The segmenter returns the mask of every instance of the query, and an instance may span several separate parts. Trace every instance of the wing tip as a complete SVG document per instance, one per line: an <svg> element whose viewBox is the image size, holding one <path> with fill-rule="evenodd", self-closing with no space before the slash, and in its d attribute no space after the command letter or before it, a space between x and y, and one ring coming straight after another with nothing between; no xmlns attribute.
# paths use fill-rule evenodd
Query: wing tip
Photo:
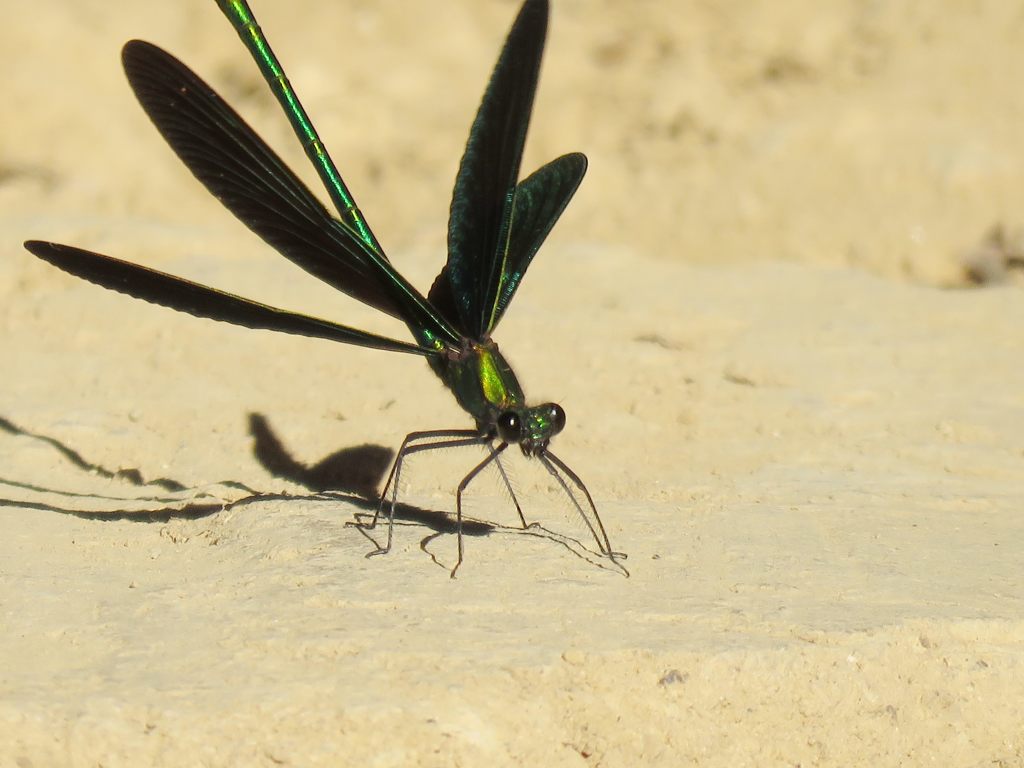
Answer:
<svg viewBox="0 0 1024 768"><path fill-rule="evenodd" d="M23 247L33 255L45 261L51 262L57 257L60 252L68 250L70 247L58 243L40 240L30 239L23 242Z"/></svg>

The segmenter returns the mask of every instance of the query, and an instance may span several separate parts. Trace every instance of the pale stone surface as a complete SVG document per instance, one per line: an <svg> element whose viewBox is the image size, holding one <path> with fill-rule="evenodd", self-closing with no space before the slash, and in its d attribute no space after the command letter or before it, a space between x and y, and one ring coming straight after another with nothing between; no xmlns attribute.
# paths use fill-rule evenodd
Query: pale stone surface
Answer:
<svg viewBox="0 0 1024 768"><path fill-rule="evenodd" d="M365 560L370 543L345 523L368 504L337 491L352 450L364 445L395 447L406 431L469 424L421 360L195 321L67 278L19 249L26 237L69 241L281 305L398 336L400 327L320 285L259 244L196 185L150 127L118 73L117 46L133 35L164 44L222 90L298 168L303 161L236 39L211 2L145 7L86 1L15 14L0 34L13 61L0 143L0 308L5 370L0 397L0 765L551 765L1024 766L1024 297L1010 256L995 287L962 289L961 257L997 222L1014 232L1024 206L1023 96L1010 73L1024 71L1023 17L1008 3L980 3L943 13L917 4L738 4L570 2L556 2L527 165L575 148L588 152L593 170L495 335L530 395L562 402L570 422L553 447L591 486L614 545L629 553L627 580L564 536L580 536L543 469L518 457L511 465L526 512L560 536L504 528L466 539L466 563L451 581L455 539L422 522L402 521L390 556ZM301 1L256 10L392 261L424 288L441 265L449 189L466 127L514 6L471 2L449 8ZM478 455L456 450L413 462L404 499L426 510L452 510L454 486ZM516 516L492 477L470 494L469 513L507 526ZM252 426L280 442L254 454Z"/></svg>

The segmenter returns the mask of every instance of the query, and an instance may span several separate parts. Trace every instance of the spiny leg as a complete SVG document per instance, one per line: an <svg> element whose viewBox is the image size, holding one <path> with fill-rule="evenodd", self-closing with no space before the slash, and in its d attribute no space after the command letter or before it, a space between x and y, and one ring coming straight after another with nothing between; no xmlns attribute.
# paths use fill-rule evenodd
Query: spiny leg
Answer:
<svg viewBox="0 0 1024 768"><path fill-rule="evenodd" d="M462 494L472 480L493 461L497 461L501 453L508 447L508 443L502 442L496 448L489 445L490 451L488 456L471 470L463 479L458 486L456 496L458 557L456 564L450 573L450 578L454 577L463 560L463 537L462 528L463 524L462 507Z"/></svg>
<svg viewBox="0 0 1024 768"><path fill-rule="evenodd" d="M447 429L445 430L432 430L412 432L405 437L396 455L384 487L381 493L377 509L370 524L366 527L370 529L374 528L378 519L386 499L388 491L394 482L397 487L402 464L406 454L410 451L410 444L419 440L445 438L450 438L459 440L472 437L479 437L479 433L475 430L461 429Z"/></svg>
<svg viewBox="0 0 1024 768"><path fill-rule="evenodd" d="M522 510L508 475L500 458L496 457L495 462L498 469L515 507L524 529L529 527L526 521Z"/></svg>
<svg viewBox="0 0 1024 768"><path fill-rule="evenodd" d="M617 557L625 557L623 553L613 551L595 504L589 491L579 476L554 454L548 450L538 456L551 475L554 476L581 516L594 537L601 552L615 562ZM558 470L562 472L584 495L593 513L593 522L582 507Z"/></svg>
<svg viewBox="0 0 1024 768"><path fill-rule="evenodd" d="M402 465L407 456L426 450L477 444L488 442L476 430L460 429L415 431L407 435L401 445L388 477L372 520L369 524L359 526L367 530L375 528L387 499L389 487L392 492L388 514L388 528L386 545L368 553L368 557L389 552L392 544L393 532L393 521L396 505ZM421 440L433 440L434 442L418 445L412 444Z"/></svg>

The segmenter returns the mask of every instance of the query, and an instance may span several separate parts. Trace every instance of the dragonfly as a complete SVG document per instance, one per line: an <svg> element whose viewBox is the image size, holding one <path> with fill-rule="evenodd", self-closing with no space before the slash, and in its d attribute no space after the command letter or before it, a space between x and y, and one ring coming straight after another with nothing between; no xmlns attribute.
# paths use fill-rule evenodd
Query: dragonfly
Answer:
<svg viewBox="0 0 1024 768"><path fill-rule="evenodd" d="M513 370L491 337L521 283L526 270L583 179L588 161L581 152L561 155L519 181L520 164L538 80L549 15L548 0L526 0L511 27L476 114L456 176L449 214L446 262L425 297L392 265L354 200L245 0L216 0L260 69L324 186L337 215L331 212L225 100L181 61L152 43L132 39L122 49L122 64L131 88L149 118L186 167L230 212L279 253L310 274L355 299L405 323L414 341L397 340L315 317L280 309L156 270L69 245L30 239L24 246L38 258L94 284L191 315L246 327L324 339L363 347L422 356L474 422L474 427L410 432L400 446L371 521L360 524L370 530L386 515L386 541L367 555L385 554L392 548L395 511L403 466L411 456L430 450L481 445L487 455L464 476L456 491L457 560L450 573L453 577L463 561L463 495L476 476L492 465L498 469L524 528L529 527L501 460L508 447L517 445L525 456L537 459L552 476L595 541L600 554L628 576L620 561L626 556L613 550L588 487L548 446L566 424L565 411L556 403L529 404Z"/></svg>

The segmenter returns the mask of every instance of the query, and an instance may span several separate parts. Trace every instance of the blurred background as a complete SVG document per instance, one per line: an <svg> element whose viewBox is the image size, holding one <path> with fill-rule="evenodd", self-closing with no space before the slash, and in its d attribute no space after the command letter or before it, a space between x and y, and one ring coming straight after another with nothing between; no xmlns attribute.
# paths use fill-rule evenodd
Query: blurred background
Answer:
<svg viewBox="0 0 1024 768"><path fill-rule="evenodd" d="M1004 0L950 3L861 0L715 3L696 0L554 0L547 53L523 173L564 151L583 150L592 162L588 177L553 238L640 251L652 258L703 263L785 260L831 266L847 265L889 277L941 286L1020 281L1020 227L1024 222L1024 94L1016 74L1024 72L1024 7ZM165 2L53 1L34 5L30 13L4 0L5 117L0 123L0 224L32 236L67 240L101 250L126 241L146 242L154 254L181 247L185 227L216 230L233 226L171 154L136 104L120 70L119 48L135 36L167 47L211 83L312 183L296 143L251 60L211 0ZM402 3L397 0L254 0L254 9L342 173L392 258L416 274L416 259L441 260L451 185L469 125L494 57L519 3L515 0Z"/></svg>

